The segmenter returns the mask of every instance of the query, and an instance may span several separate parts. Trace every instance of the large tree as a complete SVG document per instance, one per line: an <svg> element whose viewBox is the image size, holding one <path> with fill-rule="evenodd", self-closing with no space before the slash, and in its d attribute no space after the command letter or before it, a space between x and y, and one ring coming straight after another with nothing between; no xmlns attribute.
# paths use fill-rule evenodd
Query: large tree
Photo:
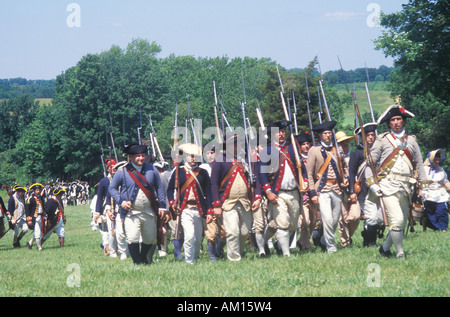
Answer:
<svg viewBox="0 0 450 317"><path fill-rule="evenodd" d="M393 57L396 68L391 77L391 89L393 96L399 96L402 104L415 114L416 118L409 123L410 127L415 134L420 135L419 141L423 146L423 150L427 151L439 148L450 149L450 110L448 106L450 95L449 83L450 79L450 8L448 0L411 0L403 6L403 11L381 15L382 36L375 40L376 48L384 51L385 55Z"/></svg>

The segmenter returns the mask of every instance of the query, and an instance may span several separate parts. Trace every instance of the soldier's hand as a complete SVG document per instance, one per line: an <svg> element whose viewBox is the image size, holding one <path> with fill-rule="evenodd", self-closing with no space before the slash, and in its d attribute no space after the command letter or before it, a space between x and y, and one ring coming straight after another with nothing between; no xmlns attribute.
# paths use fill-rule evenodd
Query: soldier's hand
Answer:
<svg viewBox="0 0 450 317"><path fill-rule="evenodd" d="M217 218L222 218L222 208L218 207L215 207L214 209L214 213Z"/></svg>
<svg viewBox="0 0 450 317"><path fill-rule="evenodd" d="M277 202L278 196L271 191L267 191L266 194L268 199L270 203L277 205L279 203Z"/></svg>
<svg viewBox="0 0 450 317"><path fill-rule="evenodd" d="M261 202L261 201L262 200L258 199L254 201L252 205L252 211L255 212L259 209Z"/></svg>
<svg viewBox="0 0 450 317"><path fill-rule="evenodd" d="M213 221L213 215L207 215L206 218L206 223L209 224Z"/></svg>
<svg viewBox="0 0 450 317"><path fill-rule="evenodd" d="M131 211L131 201L123 201L121 205L121 206L124 210Z"/></svg>
<svg viewBox="0 0 450 317"><path fill-rule="evenodd" d="M357 197L356 193L352 193L349 198L349 199L352 203L356 203L357 201Z"/></svg>
<svg viewBox="0 0 450 317"><path fill-rule="evenodd" d="M311 199L312 202L316 205L320 204L319 203L319 198L316 194L316 196L313 196Z"/></svg>

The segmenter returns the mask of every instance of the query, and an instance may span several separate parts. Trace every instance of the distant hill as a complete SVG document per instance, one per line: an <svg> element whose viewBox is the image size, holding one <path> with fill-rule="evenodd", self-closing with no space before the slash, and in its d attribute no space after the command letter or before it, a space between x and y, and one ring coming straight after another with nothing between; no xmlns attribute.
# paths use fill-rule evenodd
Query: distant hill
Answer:
<svg viewBox="0 0 450 317"><path fill-rule="evenodd" d="M35 99L47 99L52 98L55 91L55 84L56 80L28 80L24 78L13 78L11 79L0 79L0 99L7 99L15 97L22 95L27 95Z"/></svg>

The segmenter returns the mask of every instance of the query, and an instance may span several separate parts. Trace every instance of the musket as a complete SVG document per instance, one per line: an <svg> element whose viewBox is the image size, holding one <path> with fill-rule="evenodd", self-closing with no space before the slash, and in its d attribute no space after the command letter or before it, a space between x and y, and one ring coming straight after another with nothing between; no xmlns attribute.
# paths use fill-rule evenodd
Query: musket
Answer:
<svg viewBox="0 0 450 317"><path fill-rule="evenodd" d="M152 142L154 142L159 156L161 161L163 162L165 161L160 149L158 141L157 142L156 131L154 129L151 118L151 115L149 115L149 121L152 131L152 135L151 133L152 138Z"/></svg>
<svg viewBox="0 0 450 317"><path fill-rule="evenodd" d="M356 95L357 94L353 93L353 99L355 111L358 118L361 132L361 137L363 144L364 156L368 165L371 170L373 175L374 183L379 186L379 182L376 169L371 155L369 149L366 138L366 134L363 127L363 123L362 119L356 99ZM383 222L386 227L390 224L388 220L387 215L382 197L380 197L380 207L382 214Z"/></svg>
<svg viewBox="0 0 450 317"><path fill-rule="evenodd" d="M117 152L116 151L113 135L113 128L111 115L111 111L109 109L109 116L111 129L110 134L111 141L115 157L116 162L118 162Z"/></svg>
<svg viewBox="0 0 450 317"><path fill-rule="evenodd" d="M301 166L300 155L299 157L298 149L296 145L297 142L296 142L292 127L292 123L290 126L289 124L291 139L291 143L294 151L295 159L298 171L298 175L299 191L302 193L306 191L307 189L304 183ZM290 122L290 117L288 112L287 109L284 98L284 90L280 74L277 65L277 71L279 79L281 90L280 95L282 103L283 110L285 115L285 119Z"/></svg>
<svg viewBox="0 0 450 317"><path fill-rule="evenodd" d="M220 126L219 128L218 111L218 101L216 89L215 81L213 81L214 97L215 102L214 107L214 111L216 128L217 136L219 144L223 143L223 139L221 133Z"/></svg>
<svg viewBox="0 0 450 317"><path fill-rule="evenodd" d="M138 142L141 146L140 128L141 129L142 129L142 125L141 110L141 106L139 106L139 111L140 125L137 129L138 138Z"/></svg>
<svg viewBox="0 0 450 317"><path fill-rule="evenodd" d="M175 157L174 161L175 171L175 177L176 201L173 206L174 206L174 212L176 216L176 223L174 236L174 240L179 240L180 236L180 225L181 227L180 220L181 216L180 209L181 204L180 200L181 198L179 178L179 168L180 162L179 162L178 139L178 135L177 118L178 114L176 111L175 115L174 126L174 138L173 151L175 151ZM187 119L186 121L186 129L187 127Z"/></svg>
<svg viewBox="0 0 450 317"><path fill-rule="evenodd" d="M339 56L337 56L338 60L342 73L346 87L347 93L350 93L349 90L346 77L345 72L342 66ZM354 123L354 130L356 130L357 126L357 115L355 110ZM355 146L358 146L359 142L359 139L358 135L355 139ZM353 89L355 90L354 86Z"/></svg>
<svg viewBox="0 0 450 317"><path fill-rule="evenodd" d="M372 122L376 122L375 120L374 113L373 109L369 92L368 84L369 82L369 77L367 71L367 66L366 68L367 82L365 84L365 88L368 101L370 111ZM378 132L376 129L375 134L377 136L378 136Z"/></svg>
<svg viewBox="0 0 450 317"><path fill-rule="evenodd" d="M340 173L343 179L344 182L345 178L345 175L342 163L342 157L336 137L334 128L333 127L332 131L336 152L336 157L337 155L339 173ZM322 84L322 82L320 79L319 83L321 91L323 96L325 111L327 118L328 121L331 121L331 117L330 114L325 95Z"/></svg>
<svg viewBox="0 0 450 317"><path fill-rule="evenodd" d="M312 141L314 146L316 145L315 140L311 115L310 110L310 97L309 88L306 71L305 72L305 79L307 94L307 98L306 103L308 115L309 121L309 125L312 138ZM320 103L320 100L319 101Z"/></svg>
<svg viewBox="0 0 450 317"><path fill-rule="evenodd" d="M251 184L250 189L252 190L254 186L253 186L255 182L253 175L252 168L251 159L251 155L250 142L249 142L247 126L245 111L245 104L241 102L241 108L243 117L244 131L244 135L247 147L246 151L247 153L248 164L250 183ZM253 192L252 195L253 197Z"/></svg>
<svg viewBox="0 0 450 317"><path fill-rule="evenodd" d="M190 105L189 95L187 93L188 110L188 115L191 127L193 133L194 141L195 144L200 146L202 145L198 142L195 130L192 119L193 119L193 114Z"/></svg>
<svg viewBox="0 0 450 317"><path fill-rule="evenodd" d="M227 113L224 106L222 101L219 99L218 99L221 105L221 114L222 120L226 123L227 127L230 130L228 131L232 131L233 130L230 125L227 119L226 120L226 115ZM225 135L225 131L223 131L223 135Z"/></svg>
<svg viewBox="0 0 450 317"><path fill-rule="evenodd" d="M100 136L99 138L99 141L101 149L102 154L101 154L100 158L101 156L101 162L102 164L104 177L108 176L107 175L106 169L104 163L104 159L103 148Z"/></svg>
<svg viewBox="0 0 450 317"><path fill-rule="evenodd" d="M297 110L295 96L294 90L291 90L291 94L293 103L294 110L293 114L294 122L295 131L295 135L298 135L298 131L297 116Z"/></svg>

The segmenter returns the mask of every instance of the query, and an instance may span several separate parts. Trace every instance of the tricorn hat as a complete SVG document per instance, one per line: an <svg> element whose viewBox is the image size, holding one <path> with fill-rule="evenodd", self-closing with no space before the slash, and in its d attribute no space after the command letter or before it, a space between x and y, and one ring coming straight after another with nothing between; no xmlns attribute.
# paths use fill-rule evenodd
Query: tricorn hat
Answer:
<svg viewBox="0 0 450 317"><path fill-rule="evenodd" d="M370 122L363 125L363 126L365 133L375 132L377 128L378 124L374 122ZM354 130L354 135L358 135L361 134L361 127L359 127Z"/></svg>
<svg viewBox="0 0 450 317"><path fill-rule="evenodd" d="M28 188L31 190L34 190L35 188L40 187L42 190L44 187L43 185L39 183L36 183L32 185Z"/></svg>
<svg viewBox="0 0 450 317"><path fill-rule="evenodd" d="M295 137L296 140L300 145L304 143L305 142L311 142L312 140L311 135L307 132L309 131L305 131L305 132L300 134L296 136Z"/></svg>
<svg viewBox="0 0 450 317"><path fill-rule="evenodd" d="M335 121L326 121L328 122L324 122L314 127L313 126L313 131L316 132L321 133L324 131L329 131L333 130L335 126L338 123Z"/></svg>
<svg viewBox="0 0 450 317"><path fill-rule="evenodd" d="M179 151L180 155L190 155L201 156L202 154L202 148L199 146L195 144L191 143L185 143L179 146Z"/></svg>
<svg viewBox="0 0 450 317"><path fill-rule="evenodd" d="M66 190L60 187L58 187L54 189L52 193L54 194L52 195L59 195L65 192L66 192Z"/></svg>
<svg viewBox="0 0 450 317"><path fill-rule="evenodd" d="M16 185L12 188L16 191L28 192L27 191L27 189L26 188L19 185Z"/></svg>
<svg viewBox="0 0 450 317"><path fill-rule="evenodd" d="M380 115L377 122L378 124L379 125L390 120L392 117L396 116L400 116L404 118L404 119L408 118L412 118L416 116L412 113L408 111L403 107L399 105L391 105L385 112Z"/></svg>
<svg viewBox="0 0 450 317"><path fill-rule="evenodd" d="M145 145L141 145L137 143L132 143L125 146L123 152L128 155L141 154L146 154L147 152L147 146Z"/></svg>

